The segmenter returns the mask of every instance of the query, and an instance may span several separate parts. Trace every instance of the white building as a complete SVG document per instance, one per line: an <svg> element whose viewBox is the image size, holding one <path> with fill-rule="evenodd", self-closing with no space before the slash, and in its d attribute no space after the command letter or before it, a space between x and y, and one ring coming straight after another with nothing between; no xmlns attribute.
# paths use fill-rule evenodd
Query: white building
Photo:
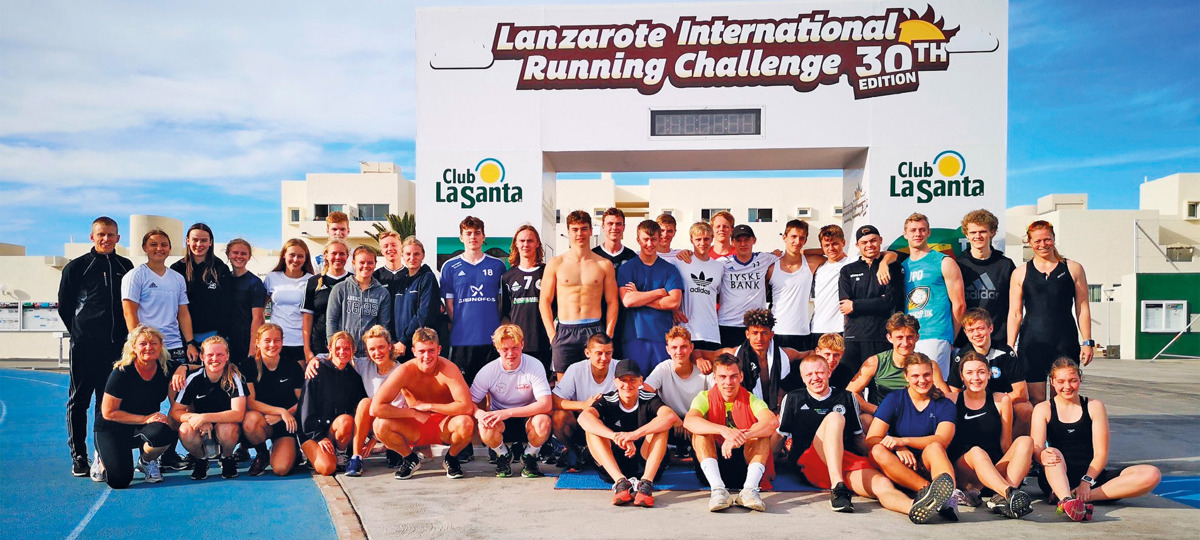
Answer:
<svg viewBox="0 0 1200 540"><path fill-rule="evenodd" d="M388 227L386 214L402 215L414 209L415 183L403 177L400 167L393 163L361 162L360 173L309 173L303 181L290 180L281 182L281 241L292 238L302 238L308 242L310 251L319 253L328 239L325 218L334 211L342 211L351 218L349 241L353 245L371 242L368 232L374 233L373 223Z"/></svg>

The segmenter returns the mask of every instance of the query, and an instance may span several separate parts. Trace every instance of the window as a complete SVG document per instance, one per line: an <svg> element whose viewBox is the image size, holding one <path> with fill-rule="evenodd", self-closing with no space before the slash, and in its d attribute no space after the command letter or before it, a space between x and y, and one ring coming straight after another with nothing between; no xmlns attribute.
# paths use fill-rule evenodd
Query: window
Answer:
<svg viewBox="0 0 1200 540"><path fill-rule="evenodd" d="M663 209L660 214L667 215L673 215L674 211L673 209Z"/></svg>
<svg viewBox="0 0 1200 540"><path fill-rule="evenodd" d="M773 216L773 209L769 208L750 208L748 211L748 215L747 222L769 222L773 221L772 214Z"/></svg>
<svg viewBox="0 0 1200 540"><path fill-rule="evenodd" d="M712 216L720 212L727 212L730 210L727 208L706 208L701 210L701 220L706 221L711 221Z"/></svg>
<svg viewBox="0 0 1200 540"><path fill-rule="evenodd" d="M812 217L812 209L808 207L797 207L795 217L798 219L806 219Z"/></svg>
<svg viewBox="0 0 1200 540"><path fill-rule="evenodd" d="M1186 204L1187 212L1187 219L1200 219L1200 202L1191 201Z"/></svg>
<svg viewBox="0 0 1200 540"><path fill-rule="evenodd" d="M1089 284L1088 287L1089 302L1093 303L1102 302L1102 286L1100 285Z"/></svg>
<svg viewBox="0 0 1200 540"><path fill-rule="evenodd" d="M561 224L562 220L561 209L556 209L555 212L555 223L557 224Z"/></svg>
<svg viewBox="0 0 1200 540"><path fill-rule="evenodd" d="M1141 302L1141 331L1159 333L1177 333L1183 331L1186 327L1188 322L1187 309L1187 301L1177 300L1149 300Z"/></svg>
<svg viewBox="0 0 1200 540"><path fill-rule="evenodd" d="M1194 246L1180 246L1168 246L1166 249L1167 260L1171 262L1192 262L1194 253Z"/></svg>
<svg viewBox="0 0 1200 540"><path fill-rule="evenodd" d="M833 209L833 213L834 217L839 217L839 218L843 216L843 207L841 206L835 206Z"/></svg>
<svg viewBox="0 0 1200 540"><path fill-rule="evenodd" d="M359 204L357 220L364 221L386 221L389 208L389 204Z"/></svg>
<svg viewBox="0 0 1200 540"><path fill-rule="evenodd" d="M345 212L345 204L314 204L314 212L313 221L322 221L326 219L330 213L337 211Z"/></svg>
<svg viewBox="0 0 1200 540"><path fill-rule="evenodd" d="M298 208L289 208L289 221L293 223L299 222L301 218L300 209Z"/></svg>

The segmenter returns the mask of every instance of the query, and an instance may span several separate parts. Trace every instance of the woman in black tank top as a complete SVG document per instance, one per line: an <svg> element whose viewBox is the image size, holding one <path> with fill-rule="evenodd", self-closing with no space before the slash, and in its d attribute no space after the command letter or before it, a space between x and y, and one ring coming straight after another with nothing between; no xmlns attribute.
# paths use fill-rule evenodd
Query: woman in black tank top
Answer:
<svg viewBox="0 0 1200 540"><path fill-rule="evenodd" d="M1064 259L1055 248L1053 226L1046 221L1036 221L1027 228L1027 240L1034 253L1033 259L1013 272L1010 288L1010 307L1008 323L1008 340L1026 364L1031 402L1035 404L1046 400L1045 382L1051 363L1059 357L1065 356L1086 365L1092 360L1094 343L1091 336L1091 321L1086 274L1078 262ZM1088 344L1081 346L1079 339Z"/></svg>
<svg viewBox="0 0 1200 540"><path fill-rule="evenodd" d="M986 389L991 376L990 366L985 357L972 350L958 365L965 389L958 394L956 402L956 431L948 453L955 466L957 483L967 494L967 498L976 506L980 503L978 490L985 486L998 494L987 503L994 512L1017 519L1032 512L1032 498L1019 488L1031 465L1032 453L1032 438L1025 436L1012 440L1013 409L1011 399L1007 394L999 393L994 396Z"/></svg>
<svg viewBox="0 0 1200 540"><path fill-rule="evenodd" d="M1105 407L1099 400L1083 398L1079 395L1081 372L1072 359L1064 357L1054 361L1051 370L1051 383L1057 395L1049 401L1038 404L1034 410L1031 429L1036 457L1043 467L1039 482L1048 499L1058 499L1059 512L1076 521L1091 519L1091 502L1141 496L1152 491L1161 478L1161 471L1152 465L1135 465L1119 470L1105 469L1108 460L1109 426Z"/></svg>

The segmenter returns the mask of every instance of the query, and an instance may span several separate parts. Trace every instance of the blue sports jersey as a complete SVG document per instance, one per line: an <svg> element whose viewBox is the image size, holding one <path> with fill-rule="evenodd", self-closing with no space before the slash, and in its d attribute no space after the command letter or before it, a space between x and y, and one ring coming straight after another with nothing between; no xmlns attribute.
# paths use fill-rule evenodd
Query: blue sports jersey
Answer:
<svg viewBox="0 0 1200 540"><path fill-rule="evenodd" d="M894 437L921 437L933 435L941 422L955 423L956 417L956 404L945 397L932 400L923 411L917 411L906 389L889 393L876 410L874 417L887 423L889 427L888 434Z"/></svg>
<svg viewBox="0 0 1200 540"><path fill-rule="evenodd" d="M648 266L636 257L622 264L617 272L617 283L619 288L629 283L634 283L638 291L644 292L658 289L683 291L683 281L675 266L658 257L652 265ZM624 340L641 339L665 343L665 334L672 328L673 321L671 312L645 306L626 309L628 314L624 321Z"/></svg>
<svg viewBox="0 0 1200 540"><path fill-rule="evenodd" d="M952 308L941 267L945 255L936 251L932 251L918 261L914 261L910 258L905 259L902 264L905 276L906 296L906 312L920 322L920 339L939 339L949 341L954 340L953 329Z"/></svg>
<svg viewBox="0 0 1200 540"><path fill-rule="evenodd" d="M459 256L446 261L441 270L441 295L453 308L453 317L450 341L452 346L488 345L492 343L491 335L500 324L499 313L502 277L507 269L504 263L496 258L485 254L477 264L470 264Z"/></svg>

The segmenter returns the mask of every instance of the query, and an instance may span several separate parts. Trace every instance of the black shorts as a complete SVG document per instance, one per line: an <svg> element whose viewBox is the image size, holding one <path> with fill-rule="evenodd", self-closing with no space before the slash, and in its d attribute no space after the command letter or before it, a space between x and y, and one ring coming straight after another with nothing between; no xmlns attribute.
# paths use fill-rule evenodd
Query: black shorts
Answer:
<svg viewBox="0 0 1200 540"><path fill-rule="evenodd" d="M647 463L641 455L643 439L635 443L636 448L634 456L628 458L622 449L610 440L610 447L617 465L623 474L631 478L640 478L644 475ZM669 465L670 457L670 452L665 452L662 461L655 475L651 480L656 483L660 481L663 474ZM595 467L599 477L604 481L611 484L617 481L598 463L594 463Z"/></svg>
<svg viewBox="0 0 1200 540"><path fill-rule="evenodd" d="M303 346L282 346L280 354L280 360L287 360L300 363L304 363L306 361Z"/></svg>
<svg viewBox="0 0 1200 540"><path fill-rule="evenodd" d="M722 348L731 348L736 347L742 344L746 341L746 328L739 326L729 326L719 325L719 331Z"/></svg>
<svg viewBox="0 0 1200 540"><path fill-rule="evenodd" d="M1123 469L1104 468L1095 478L1097 484L1091 489L1096 489L1111 480L1119 476ZM1068 484L1072 490L1080 484L1082 476L1087 472L1087 463L1083 467L1073 468L1068 465ZM1049 496L1052 492L1043 467L1038 474L1037 480L1039 487L1045 495Z"/></svg>
<svg viewBox="0 0 1200 540"><path fill-rule="evenodd" d="M1029 383L1045 383L1049 376L1051 364L1060 357L1068 357L1078 363L1081 346L1075 341L1073 332L1070 340L1061 340L1057 342L1045 342L1033 339L1019 339L1019 346L1016 352L1026 366L1026 373L1025 380Z"/></svg>
<svg viewBox="0 0 1200 540"><path fill-rule="evenodd" d="M461 371L467 384L470 385L479 371L489 362L499 356L494 346L489 345L463 345L451 347L450 359Z"/></svg>
<svg viewBox="0 0 1200 540"><path fill-rule="evenodd" d="M588 338L597 333L603 333L605 329L602 320L590 323L582 324L557 324L556 332L552 347L552 368L557 373L564 373L570 365L586 359L585 350Z"/></svg>
<svg viewBox="0 0 1200 540"><path fill-rule="evenodd" d="M794 335L774 334L774 343L781 348L785 347L794 349L798 351L810 351L815 349L816 336L812 334L800 335Z"/></svg>
<svg viewBox="0 0 1200 540"><path fill-rule="evenodd" d="M700 340L693 340L692 343L695 350L709 351L713 351L721 349L722 345L720 343L708 341Z"/></svg>
<svg viewBox="0 0 1200 540"><path fill-rule="evenodd" d="M178 439L177 431L168 424L161 422L152 422L148 424L132 425L109 422L106 426L102 426L98 432L104 432L113 436L111 440L118 441L125 441L130 449L140 447L143 443L147 443L154 448L173 446Z"/></svg>
<svg viewBox="0 0 1200 540"><path fill-rule="evenodd" d="M733 451L731 458L727 459L720 455L718 445L718 454L716 458L721 478L730 491L736 491L741 489L745 483L748 465L746 461L743 449L739 448ZM704 487L711 487L700 466L701 460L697 457L693 447L691 454L693 461L694 473Z"/></svg>
<svg viewBox="0 0 1200 540"><path fill-rule="evenodd" d="M270 439L272 440L290 437L295 437L296 433L288 430L284 421L280 420L280 421L267 425L270 431Z"/></svg>
<svg viewBox="0 0 1200 540"><path fill-rule="evenodd" d="M514 417L504 420L503 443L512 443L516 442L523 443L528 443L528 437L526 429L526 425L530 418L526 417Z"/></svg>

